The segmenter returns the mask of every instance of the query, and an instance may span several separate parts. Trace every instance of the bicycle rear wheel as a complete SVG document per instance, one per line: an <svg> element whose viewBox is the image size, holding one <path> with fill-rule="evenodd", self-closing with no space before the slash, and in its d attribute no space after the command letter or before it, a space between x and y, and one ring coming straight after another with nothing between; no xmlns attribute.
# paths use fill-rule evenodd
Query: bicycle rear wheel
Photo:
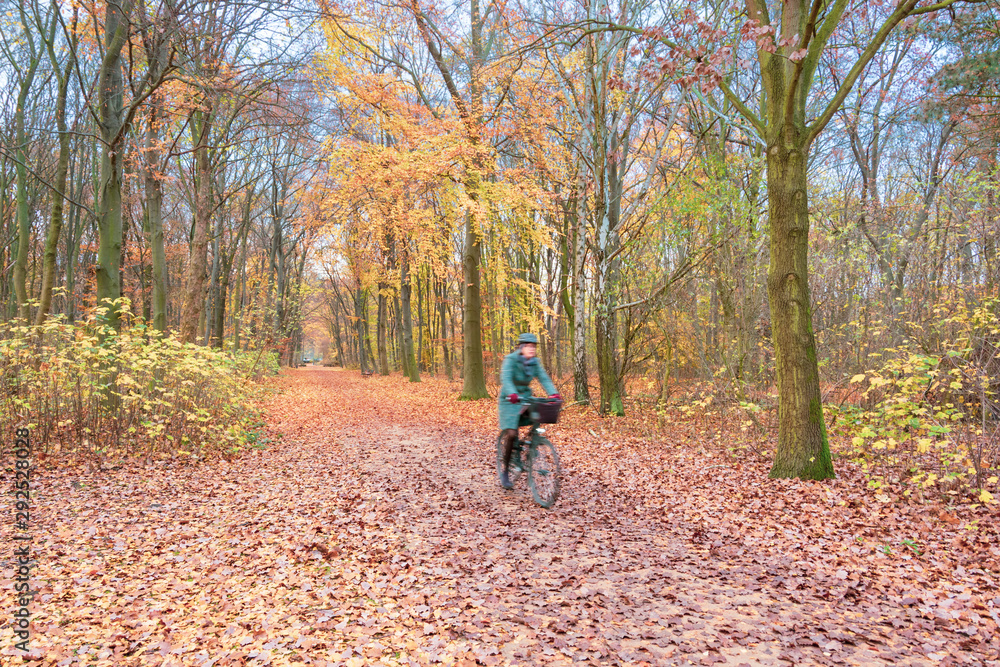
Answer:
<svg viewBox="0 0 1000 667"><path fill-rule="evenodd" d="M522 460L518 449L518 441L515 440L514 447L511 457L510 466L508 472L509 478L512 484L515 484L520 477L523 470ZM498 435L496 445L496 467L498 480L503 472L503 435Z"/></svg>
<svg viewBox="0 0 1000 667"><path fill-rule="evenodd" d="M558 454L555 448L549 440L543 436L538 436L528 467L528 484L535 502L544 508L551 508L557 500L560 487L561 472Z"/></svg>

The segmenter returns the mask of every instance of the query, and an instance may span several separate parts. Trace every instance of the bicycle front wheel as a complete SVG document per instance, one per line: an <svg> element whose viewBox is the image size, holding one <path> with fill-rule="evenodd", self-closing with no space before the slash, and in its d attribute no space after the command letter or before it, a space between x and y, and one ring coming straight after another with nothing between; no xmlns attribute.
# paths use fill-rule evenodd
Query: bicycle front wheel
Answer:
<svg viewBox="0 0 1000 667"><path fill-rule="evenodd" d="M556 449L548 439L543 436L538 436L528 469L528 484L535 502L546 509L551 508L555 503L559 493L561 474L559 459Z"/></svg>
<svg viewBox="0 0 1000 667"><path fill-rule="evenodd" d="M520 477L522 470L521 458L518 449L518 442L515 440L508 472L509 478L512 484L515 484ZM496 446L496 467L498 480L503 472L503 455L504 451L503 438L502 434L497 437Z"/></svg>

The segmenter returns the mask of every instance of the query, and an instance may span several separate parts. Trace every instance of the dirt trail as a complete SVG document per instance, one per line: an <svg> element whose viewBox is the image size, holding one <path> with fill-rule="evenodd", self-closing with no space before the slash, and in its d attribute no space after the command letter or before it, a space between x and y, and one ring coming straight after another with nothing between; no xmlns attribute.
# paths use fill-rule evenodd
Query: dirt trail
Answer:
<svg viewBox="0 0 1000 667"><path fill-rule="evenodd" d="M302 378L338 404L340 391L358 392L356 417L338 432L344 462L357 469L361 495L371 500L381 528L393 532L415 578L409 592L433 602L429 613L448 619L453 645L467 646L481 662L523 664L543 662L764 665L810 662L817 664L932 664L921 654L901 655L891 643L892 629L866 639L864 610L834 609L820 600L792 602L785 591L737 588L728 585L725 568L713 567L685 546L686 531L672 532L662 524L648 525L628 514L614 498L595 504L602 494L597 482L577 471L572 455L562 454L566 474L560 499L554 510L542 510L532 502L523 477L513 492L504 492L496 482L492 442L461 429L427 426L389 406L380 406L379 390L370 385L335 371L304 371ZM767 631L766 626L800 629L800 642ZM822 628L811 619L840 614L843 626Z"/></svg>
<svg viewBox="0 0 1000 667"><path fill-rule="evenodd" d="M552 511L535 506L523 480L509 493L496 484L491 442L426 404L387 401L384 384L345 372L322 369L292 372L282 380L285 391L269 404L269 423L281 440L231 463L138 467L91 475L46 473L37 482L38 567L33 575L41 591L36 602L32 644L37 665L221 665L572 664L729 665L986 663L980 656L948 656L949 636L913 630L903 610L867 599L856 607L777 584L756 567L713 558L691 543L691 526L650 521L581 468L579 448L561 447L565 474L560 500ZM6 626L0 634L2 665L22 664L10 648ZM769 575L794 565L776 561ZM11 581L0 581L7 596Z"/></svg>

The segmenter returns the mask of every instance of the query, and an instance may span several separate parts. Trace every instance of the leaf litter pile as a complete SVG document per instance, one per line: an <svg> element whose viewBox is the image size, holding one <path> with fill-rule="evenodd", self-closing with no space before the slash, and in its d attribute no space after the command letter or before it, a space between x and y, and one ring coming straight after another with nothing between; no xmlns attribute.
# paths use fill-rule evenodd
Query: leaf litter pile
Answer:
<svg viewBox="0 0 1000 667"><path fill-rule="evenodd" d="M456 402L457 385L433 380L411 385L399 377L365 379L344 370L314 369L288 372L277 381L282 390L267 406L273 444L226 462L169 461L92 473L83 468L43 467L32 480L34 552L31 654L18 653L11 640L12 562L4 561L0 656L2 665L536 665L549 664L844 665L1000 665L1000 543L996 507L963 508L888 502L867 490L856 471L841 463L839 479L821 483L768 479L766 459L727 456L695 427L653 439L633 419L605 420L574 407L548 432L560 453L564 474L561 498L551 511L534 505L523 480L510 493L498 488L495 472L495 401Z"/></svg>

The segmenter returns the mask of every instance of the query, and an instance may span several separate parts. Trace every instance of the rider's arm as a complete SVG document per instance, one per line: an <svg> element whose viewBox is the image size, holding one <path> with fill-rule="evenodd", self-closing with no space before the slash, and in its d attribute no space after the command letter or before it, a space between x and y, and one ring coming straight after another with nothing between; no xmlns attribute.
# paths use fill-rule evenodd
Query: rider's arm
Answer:
<svg viewBox="0 0 1000 667"><path fill-rule="evenodd" d="M500 394L502 397L506 397L512 394L517 393L512 380L513 367L513 361L510 357L505 357L501 367L500 380L501 387Z"/></svg>
<svg viewBox="0 0 1000 667"><path fill-rule="evenodd" d="M538 373L537 378L542 385L547 395L551 396L557 393L557 391L553 383L541 363L539 361L538 368Z"/></svg>

